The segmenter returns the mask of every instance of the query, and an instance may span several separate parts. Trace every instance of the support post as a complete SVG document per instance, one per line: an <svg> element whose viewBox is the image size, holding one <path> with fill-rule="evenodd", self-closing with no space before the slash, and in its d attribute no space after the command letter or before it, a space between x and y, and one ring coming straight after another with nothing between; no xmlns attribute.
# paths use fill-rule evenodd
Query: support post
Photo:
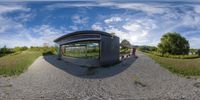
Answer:
<svg viewBox="0 0 200 100"><path fill-rule="evenodd" d="M59 44L57 53L58 57L58 60L61 60L61 45L60 46Z"/></svg>

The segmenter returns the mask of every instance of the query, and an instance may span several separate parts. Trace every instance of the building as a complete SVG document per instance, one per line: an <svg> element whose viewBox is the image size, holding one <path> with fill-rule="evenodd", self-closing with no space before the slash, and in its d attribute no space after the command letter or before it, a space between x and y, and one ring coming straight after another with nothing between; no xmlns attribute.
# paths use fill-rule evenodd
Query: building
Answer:
<svg viewBox="0 0 200 100"><path fill-rule="evenodd" d="M63 52L63 47L68 47L70 44L80 42L84 42L88 41L98 43L99 49L99 56L97 60L97 65L102 66L107 66L112 65L118 62L119 60L119 37L115 36L105 32L99 31L79 31L75 32L69 33L54 40L59 46L58 53L58 58L60 59L64 57ZM78 60L80 59L75 59ZM81 59L80 61L82 61Z"/></svg>

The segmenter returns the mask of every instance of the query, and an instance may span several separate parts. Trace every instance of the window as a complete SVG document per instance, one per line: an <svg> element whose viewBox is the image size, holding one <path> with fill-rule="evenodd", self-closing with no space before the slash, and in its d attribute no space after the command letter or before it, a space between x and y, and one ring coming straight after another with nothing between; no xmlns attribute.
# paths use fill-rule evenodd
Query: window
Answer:
<svg viewBox="0 0 200 100"><path fill-rule="evenodd" d="M62 52L63 56L71 57L82 58L94 59L98 59L99 57L99 42L95 41L85 41L83 42L78 42L65 45L62 46Z"/></svg>

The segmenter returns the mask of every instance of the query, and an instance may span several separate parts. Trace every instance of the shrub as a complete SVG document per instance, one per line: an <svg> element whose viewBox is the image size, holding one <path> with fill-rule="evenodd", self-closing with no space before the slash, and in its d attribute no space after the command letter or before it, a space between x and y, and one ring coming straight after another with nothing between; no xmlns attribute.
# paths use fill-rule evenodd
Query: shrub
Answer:
<svg viewBox="0 0 200 100"><path fill-rule="evenodd" d="M179 59L190 59L199 58L198 55L172 55L168 53L164 54L163 54L159 52L148 52L157 56L170 58Z"/></svg>
<svg viewBox="0 0 200 100"><path fill-rule="evenodd" d="M46 51L46 52L41 53L44 55L53 55L54 53L50 51Z"/></svg>
<svg viewBox="0 0 200 100"><path fill-rule="evenodd" d="M190 53L193 54L197 54L198 49L190 49Z"/></svg>

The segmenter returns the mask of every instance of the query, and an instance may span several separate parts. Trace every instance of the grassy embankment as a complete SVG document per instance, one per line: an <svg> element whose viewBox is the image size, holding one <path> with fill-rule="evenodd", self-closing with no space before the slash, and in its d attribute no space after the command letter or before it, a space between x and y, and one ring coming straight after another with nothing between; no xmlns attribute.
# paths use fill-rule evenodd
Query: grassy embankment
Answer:
<svg viewBox="0 0 200 100"><path fill-rule="evenodd" d="M162 66L166 68L170 71L177 74L185 76L196 76L200 75L200 58L186 59L179 59L171 58L161 57L150 53L146 53L147 55L153 59Z"/></svg>
<svg viewBox="0 0 200 100"><path fill-rule="evenodd" d="M33 63L35 59L42 55L42 52L38 51L32 51L26 50L28 51L24 51L20 53L12 54L6 56L0 57L0 75L7 76L18 75L23 72Z"/></svg>

